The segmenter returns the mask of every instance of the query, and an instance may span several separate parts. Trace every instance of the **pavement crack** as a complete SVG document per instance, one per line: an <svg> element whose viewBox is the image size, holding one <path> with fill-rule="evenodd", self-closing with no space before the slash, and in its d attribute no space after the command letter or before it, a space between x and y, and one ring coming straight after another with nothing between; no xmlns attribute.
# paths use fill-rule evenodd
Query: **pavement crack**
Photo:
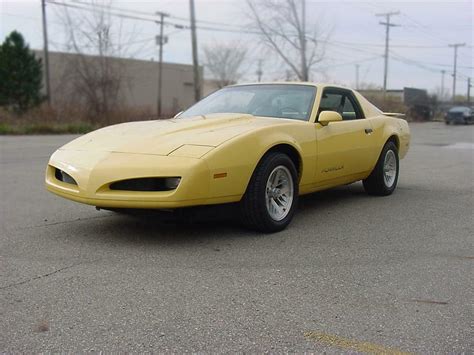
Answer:
<svg viewBox="0 0 474 355"><path fill-rule="evenodd" d="M0 287L0 290L8 289L8 288L21 285L40 279L48 277L61 272L62 271L69 269L82 264L83 263L75 263L55 270L41 275L38 275L29 279L14 283L4 286Z"/></svg>
<svg viewBox="0 0 474 355"><path fill-rule="evenodd" d="M411 299L411 301L419 303L434 304L442 305L446 305L449 303L446 301L442 301L427 299Z"/></svg>
<svg viewBox="0 0 474 355"><path fill-rule="evenodd" d="M94 219L98 219L111 217L114 215L110 214L112 215L100 216L89 217L83 218L79 218L71 220L61 221L36 225L20 228L16 229L18 230L25 229L30 229L43 227L47 227L51 226L77 222L90 220Z"/></svg>

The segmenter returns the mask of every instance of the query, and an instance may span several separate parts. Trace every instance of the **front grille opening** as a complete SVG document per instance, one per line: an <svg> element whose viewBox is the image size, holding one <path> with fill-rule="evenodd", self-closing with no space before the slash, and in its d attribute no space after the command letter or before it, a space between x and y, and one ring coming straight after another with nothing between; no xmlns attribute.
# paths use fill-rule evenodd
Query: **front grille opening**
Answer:
<svg viewBox="0 0 474 355"><path fill-rule="evenodd" d="M55 168L55 175L56 179L65 183L76 185L77 185L77 183L70 175L59 169Z"/></svg>
<svg viewBox="0 0 474 355"><path fill-rule="evenodd" d="M148 178L141 178L129 179L115 182L110 185L110 190L136 191L145 191L149 192L156 191L168 191L176 189L181 179L180 177L152 177Z"/></svg>

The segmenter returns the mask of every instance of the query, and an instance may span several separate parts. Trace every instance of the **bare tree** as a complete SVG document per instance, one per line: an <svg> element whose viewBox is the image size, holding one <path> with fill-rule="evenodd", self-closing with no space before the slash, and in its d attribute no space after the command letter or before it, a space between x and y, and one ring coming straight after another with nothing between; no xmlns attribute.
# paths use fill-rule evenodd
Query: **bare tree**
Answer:
<svg viewBox="0 0 474 355"><path fill-rule="evenodd" d="M204 46L203 50L204 58L204 64L207 70L208 69L219 88L235 83L243 76L243 72L242 67L246 58L247 52L247 48L246 48L240 44L230 43L225 44L221 43L212 45Z"/></svg>
<svg viewBox="0 0 474 355"><path fill-rule="evenodd" d="M310 32L306 27L305 0L246 0L249 15L252 21L253 26L259 33L264 44L277 54L299 80L304 81L308 81L312 70L316 64L323 60L325 53L325 48L324 44L328 38L328 33L324 33L315 25Z"/></svg>
<svg viewBox="0 0 474 355"><path fill-rule="evenodd" d="M111 110L115 110L120 102L121 88L124 80L123 67L119 58L123 55L122 23L114 24L110 14L110 1L91 1L95 11L81 12L79 15L65 7L61 15L64 23L65 35L69 44L68 51L74 52L75 56L70 56L66 68L67 74L71 88L77 98L85 104L90 115L95 117L107 115Z"/></svg>

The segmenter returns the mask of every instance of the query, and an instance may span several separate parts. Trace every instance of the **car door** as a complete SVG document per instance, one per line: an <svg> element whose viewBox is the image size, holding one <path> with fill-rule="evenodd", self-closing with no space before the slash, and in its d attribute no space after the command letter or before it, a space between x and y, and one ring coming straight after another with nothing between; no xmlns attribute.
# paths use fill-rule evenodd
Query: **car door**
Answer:
<svg viewBox="0 0 474 355"><path fill-rule="evenodd" d="M330 183L330 180L349 180L357 175L367 171L371 168L371 152L375 147L375 139L370 121L364 117L364 114L355 96L351 91L337 88L325 88L323 92L318 111L318 118L320 113L327 110L336 111L340 113L343 119L342 121L332 122L325 126L316 122L317 142L317 151L318 157L316 173L316 182L323 184Z"/></svg>

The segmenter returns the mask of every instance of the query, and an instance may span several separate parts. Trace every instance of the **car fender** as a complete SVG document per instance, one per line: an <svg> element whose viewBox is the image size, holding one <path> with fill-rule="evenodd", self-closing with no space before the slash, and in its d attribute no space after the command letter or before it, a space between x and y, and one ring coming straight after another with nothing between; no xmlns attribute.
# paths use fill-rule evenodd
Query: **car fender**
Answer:
<svg viewBox="0 0 474 355"><path fill-rule="evenodd" d="M241 135L230 140L213 150L204 156L210 171L211 183L211 194L216 197L230 195L236 195L243 196L254 171L265 154L279 145L287 145L291 147L298 153L300 161L300 184L309 183L314 175L316 162L316 135L315 130L309 130L308 125L314 127L311 123L302 124L286 125L282 127L266 127Z"/></svg>
<svg viewBox="0 0 474 355"><path fill-rule="evenodd" d="M402 158L405 156L408 149L410 136L408 124L405 120L401 119L383 116L379 116L371 120L375 136L375 152L372 166L374 167L378 160L384 146L391 137L395 137L397 146L399 151L399 157Z"/></svg>

